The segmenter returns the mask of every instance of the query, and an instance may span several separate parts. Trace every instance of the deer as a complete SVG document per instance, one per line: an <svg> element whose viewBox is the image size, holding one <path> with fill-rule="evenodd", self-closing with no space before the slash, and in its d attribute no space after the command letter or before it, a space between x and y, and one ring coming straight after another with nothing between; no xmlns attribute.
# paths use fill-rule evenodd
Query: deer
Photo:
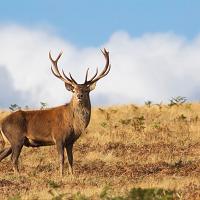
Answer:
<svg viewBox="0 0 200 200"><path fill-rule="evenodd" d="M68 166L69 174L73 176L73 146L76 141L86 129L90 121L91 115L91 111L90 92L94 90L97 82L108 74L111 68L109 61L109 53L105 48L102 52L106 61L105 66L100 74L97 67L95 74L88 80L88 74L89 68L87 69L84 83L82 84L77 83L70 73L68 77L64 71L60 72L58 65L58 61L63 53L61 52L54 61L49 51L49 58L51 62L51 70L54 76L63 81L67 90L73 93L70 102L64 105L43 110L19 110L12 113L7 116L1 121L0 126L2 137L9 142L9 146L3 148L0 153L0 162L5 158L11 154L11 160L14 172L19 175L18 160L23 146L30 147L37 147L55 145L58 153L60 174L63 177L64 167L64 150L66 150L68 161Z"/></svg>

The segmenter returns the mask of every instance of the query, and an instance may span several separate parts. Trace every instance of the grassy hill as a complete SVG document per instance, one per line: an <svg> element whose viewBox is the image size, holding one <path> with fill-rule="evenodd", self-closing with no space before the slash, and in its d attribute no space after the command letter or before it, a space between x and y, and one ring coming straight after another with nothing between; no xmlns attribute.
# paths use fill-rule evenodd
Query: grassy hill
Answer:
<svg viewBox="0 0 200 200"><path fill-rule="evenodd" d="M59 171L58 158L55 146L36 148L23 148L20 158L21 177L18 177L13 174L10 158L3 160L0 164L0 196L5 199L9 197L12 199L117 199L116 196L121 196L121 199L131 199L130 194L131 189L136 188L161 188L165 190L162 194L167 195L167 191L174 191L172 196L169 195L169 199L187 199L200 199L200 104L196 103L183 103L185 104L172 106L164 105L152 105L138 106L134 105L114 106L106 108L93 108L91 122L87 130L75 144L74 149L74 164L75 178L67 176L67 165L65 171L65 175L62 180L59 176ZM0 114L0 118L7 114L5 112ZM148 192L150 190L144 190L143 193Z"/></svg>

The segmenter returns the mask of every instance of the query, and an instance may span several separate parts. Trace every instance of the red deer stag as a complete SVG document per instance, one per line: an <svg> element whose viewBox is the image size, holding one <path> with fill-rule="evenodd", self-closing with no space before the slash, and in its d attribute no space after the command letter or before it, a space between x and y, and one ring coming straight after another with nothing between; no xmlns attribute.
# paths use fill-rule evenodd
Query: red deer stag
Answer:
<svg viewBox="0 0 200 200"><path fill-rule="evenodd" d="M54 75L65 83L65 88L73 93L71 100L68 104L57 107L44 110L26 111L20 110L10 114L9 116L5 117L1 123L1 133L5 139L9 141L10 147L5 148L0 153L0 161L2 160L11 154L11 158L14 171L18 173L18 159L23 145L27 147L34 147L56 145L60 161L60 174L63 175L64 159L64 148L66 148L67 155L68 157L69 173L73 174L72 164L73 166L73 153L72 151L74 143L84 131L89 124L91 113L91 106L89 94L95 87L97 81L105 76L109 73L111 66L109 63L109 52L104 49L102 52L106 60L105 66L102 72L98 75L98 68L93 76L88 80L88 68L86 72L85 81L83 84L78 84L69 72L69 78L62 69L62 75L60 72L57 63L62 54L61 52L55 60L53 60L49 51L49 57L52 63L51 71Z"/></svg>

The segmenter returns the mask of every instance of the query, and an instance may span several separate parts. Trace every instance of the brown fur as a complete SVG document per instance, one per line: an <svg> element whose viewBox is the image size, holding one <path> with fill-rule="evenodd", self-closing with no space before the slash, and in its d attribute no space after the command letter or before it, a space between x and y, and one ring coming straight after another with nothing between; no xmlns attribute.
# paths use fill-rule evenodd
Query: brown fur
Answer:
<svg viewBox="0 0 200 200"><path fill-rule="evenodd" d="M73 173L72 167L73 163L73 155L72 151L74 142L76 141L85 130L89 123L91 112L91 107L89 94L95 87L97 81L107 75L110 70L109 59L109 53L104 48L103 54L106 59L106 64L103 71L97 76L97 72L89 81L87 80L88 70L87 70L84 84L79 84L72 78L71 73L69 78L63 73L63 77L58 69L57 62L61 56L61 52L58 56L56 60L53 60L49 52L49 57L53 65L51 69L54 75L58 78L64 81L66 89L73 93L70 103L62 106L45 110L27 111L22 111L22 110L12 113L3 119L1 123L1 132L9 142L10 146L3 149L0 153L0 161L2 160L11 154L11 159L13 163L14 171L18 172L18 158L23 146L31 147L35 147L52 145L56 145L60 160L60 172L63 176L64 156L64 147L67 152L70 175Z"/></svg>
<svg viewBox="0 0 200 200"><path fill-rule="evenodd" d="M87 102L78 102L74 96L70 103L65 105L45 110L25 111L20 110L15 112L4 118L1 124L1 128L3 133L10 143L11 147L5 149L0 155L0 161L12 153L12 159L14 167L14 170L18 171L18 167L17 162L22 146L33 147L53 145L56 145L58 152L60 156L61 164L61 174L63 174L63 166L64 160L63 156L64 151L64 147L66 148L69 162L70 172L72 174L72 161L73 163L72 148L74 143L85 129L89 123L90 119L91 107L90 102L89 95L88 93L88 98L84 100Z"/></svg>

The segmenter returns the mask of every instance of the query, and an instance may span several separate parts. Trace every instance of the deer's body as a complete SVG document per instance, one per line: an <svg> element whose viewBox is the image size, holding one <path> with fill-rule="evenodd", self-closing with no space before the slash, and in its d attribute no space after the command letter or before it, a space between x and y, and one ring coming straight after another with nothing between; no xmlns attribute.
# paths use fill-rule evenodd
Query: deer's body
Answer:
<svg viewBox="0 0 200 200"><path fill-rule="evenodd" d="M22 111L22 110L12 113L3 119L1 123L1 132L3 136L7 139L11 146L3 149L0 153L0 161L12 153L11 157L13 164L14 170L18 172L18 158L20 154L21 150L23 146L32 147L47 146L52 145L56 145L57 149L60 159L60 163L61 175L63 174L64 156L64 148L66 148L68 158L69 170L72 175L73 171L72 169L73 161L73 155L72 151L74 142L76 141L85 130L89 123L91 114L91 105L90 101L89 92L95 88L96 81L105 76L109 72L110 68L108 60L108 52L104 51L104 56L106 57L107 61L106 65L102 73L96 78L97 72L88 82L87 79L88 72L87 70L85 82L84 84L77 84L75 80L71 77L71 73L69 78L63 73L63 77L60 73L58 69L57 62L61 55L61 53L55 61L50 57L54 67L52 70L55 76L64 81L67 89L73 93L72 99L68 104L53 108L44 110L26 111Z"/></svg>
<svg viewBox="0 0 200 200"><path fill-rule="evenodd" d="M71 101L70 103L65 105L45 110L25 111L20 110L13 113L8 116L3 120L2 125L2 131L6 138L10 138L11 135L15 134L16 136L19 131L19 136L14 138L12 136L12 141L8 141L11 143L16 143L16 139L20 137L24 137L24 145L28 147L30 146L33 147L42 146L55 145L58 140L62 137L62 141L66 144L68 143L72 143L78 139L81 134L86 128L90 121L91 109L90 103L87 105L85 105ZM74 103L76 106L74 107ZM12 124L12 126L9 125Z"/></svg>

